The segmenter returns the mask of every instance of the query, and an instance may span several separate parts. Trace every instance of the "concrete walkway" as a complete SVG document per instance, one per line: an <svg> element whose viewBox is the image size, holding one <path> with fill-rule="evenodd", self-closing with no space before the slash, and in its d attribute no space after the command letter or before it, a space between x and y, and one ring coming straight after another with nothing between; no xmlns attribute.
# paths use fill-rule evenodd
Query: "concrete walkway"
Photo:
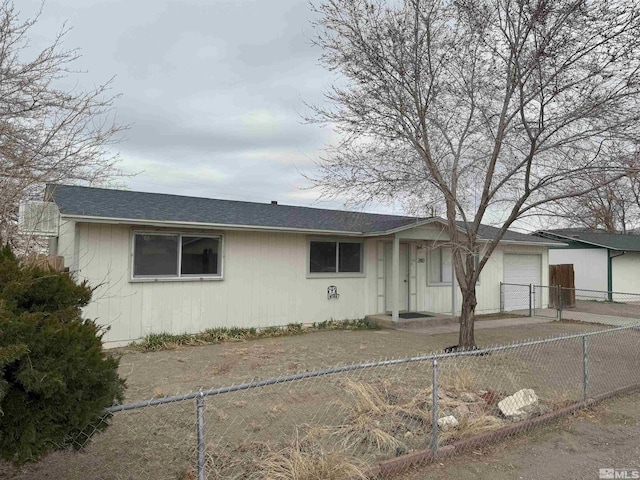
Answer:
<svg viewBox="0 0 640 480"><path fill-rule="evenodd" d="M636 319L632 318L597 314L567 310L563 310L562 315L562 320L570 320L614 326L623 326L640 323L640 319Z"/></svg>
<svg viewBox="0 0 640 480"><path fill-rule="evenodd" d="M535 317L517 317L512 318L489 320L477 320L475 323L475 329L485 329L511 327L525 325L549 323L553 322L555 318ZM450 324L429 326L418 326L400 329L403 331L409 331L417 333L431 335L449 333L455 333L459 332L459 323Z"/></svg>

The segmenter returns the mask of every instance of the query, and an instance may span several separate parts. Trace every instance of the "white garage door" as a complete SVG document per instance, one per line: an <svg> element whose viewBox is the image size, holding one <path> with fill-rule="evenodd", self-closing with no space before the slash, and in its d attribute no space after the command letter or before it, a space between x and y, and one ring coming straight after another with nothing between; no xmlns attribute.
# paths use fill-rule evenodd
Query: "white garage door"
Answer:
<svg viewBox="0 0 640 480"><path fill-rule="evenodd" d="M529 308L529 293L528 284L541 285L541 255L504 254L504 307L505 311L522 310ZM526 287L522 286L506 285L509 284L526 285Z"/></svg>

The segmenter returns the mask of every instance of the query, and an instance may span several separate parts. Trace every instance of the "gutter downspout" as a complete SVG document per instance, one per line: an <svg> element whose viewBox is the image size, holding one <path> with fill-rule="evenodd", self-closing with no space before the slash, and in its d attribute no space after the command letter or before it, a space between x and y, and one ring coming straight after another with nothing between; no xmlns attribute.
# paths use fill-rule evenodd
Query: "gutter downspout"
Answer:
<svg viewBox="0 0 640 480"><path fill-rule="evenodd" d="M620 254L612 256L611 253L612 249L607 249L607 255L608 259L607 264L608 288L608 301L613 302L613 289L612 266L612 259L625 255L627 252L623 250Z"/></svg>

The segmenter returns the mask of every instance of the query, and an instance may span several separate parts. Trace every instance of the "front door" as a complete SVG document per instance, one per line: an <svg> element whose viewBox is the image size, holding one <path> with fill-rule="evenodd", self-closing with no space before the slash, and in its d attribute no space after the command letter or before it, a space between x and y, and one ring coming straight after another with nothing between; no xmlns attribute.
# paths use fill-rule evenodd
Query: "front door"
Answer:
<svg viewBox="0 0 640 480"><path fill-rule="evenodd" d="M400 243L399 268L399 311L408 311L409 293L409 251L408 244ZM392 269L392 244L388 242L385 246L385 253L384 257L385 261L384 271L385 281L385 310L389 313L392 309L392 302L391 298L392 292L392 280L393 276Z"/></svg>

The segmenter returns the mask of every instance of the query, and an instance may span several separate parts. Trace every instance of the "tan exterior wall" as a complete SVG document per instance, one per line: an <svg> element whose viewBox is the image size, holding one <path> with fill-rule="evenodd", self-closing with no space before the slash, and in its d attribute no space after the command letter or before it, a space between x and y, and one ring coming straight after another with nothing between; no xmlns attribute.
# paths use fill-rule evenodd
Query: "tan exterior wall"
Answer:
<svg viewBox="0 0 640 480"><path fill-rule="evenodd" d="M478 302L476 313L494 313L500 311L500 284L503 280L504 271L503 266L503 257L505 253L512 254L539 254L541 258L541 275L542 285L548 285L548 251L546 247L507 245L501 245L494 252L480 274L480 280L476 288L476 294ZM418 303L421 310L429 311L438 313L451 312L452 302L452 288L450 284L430 285L427 280L427 273L428 257L426 262L418 263L421 267L418 272L418 292L423 294L418 296ZM460 313L462 299L459 287L456 287L456 314ZM544 305L548 305L548 292L544 289L542 298L538 300ZM428 256L428 249L422 254ZM424 285L424 290L419 286Z"/></svg>
<svg viewBox="0 0 640 480"><path fill-rule="evenodd" d="M218 232L224 235L223 260L224 278L220 280L186 281L130 281L131 269L131 237L135 227L116 225L79 223L79 263L78 278L88 280L92 286L97 286L93 301L85 310L86 315L111 328L104 340L110 342L119 342L140 338L151 332L192 333L215 327L255 327L358 318L375 311L375 300L368 293L375 290L375 243L370 241L365 242L364 276L352 278L337 277L307 278L307 259L308 237L304 235L234 231ZM337 285L340 299L327 300L328 285ZM365 276L370 269L373 275Z"/></svg>
<svg viewBox="0 0 640 480"><path fill-rule="evenodd" d="M110 328L105 337L106 342L126 342L138 339L150 333L192 333L215 327L257 327L361 318L367 315L383 312L385 295L384 242L391 239L372 238L364 241L364 274L350 277L332 275L315 279L308 274L308 244L310 236L301 234L237 231L199 232L223 235L223 279L217 280L131 281L131 256L133 231L165 230L132 225L63 222L57 251L80 280L86 279L96 288L92 303L84 310L87 316ZM422 228L420 232L412 232L411 236L423 236L430 240L402 239L409 244L409 304L411 310L451 313L451 285L431 286L427 284L427 268L429 247L434 239L441 239L442 232L430 232ZM478 313L499 312L500 304L499 286L503 275L503 253L540 253L543 283L548 277L547 248L504 245L498 248L482 273L478 290ZM338 287L339 299L327 300L327 288L330 284ZM180 230L184 233L197 233L197 230ZM458 310L461 302L458 288Z"/></svg>
<svg viewBox="0 0 640 480"><path fill-rule="evenodd" d="M628 252L621 256L612 258L612 287L613 291L618 292L631 293L640 294L640 253L632 252ZM625 301L631 301L629 297L619 296L618 300ZM617 255L618 251L612 254ZM613 299L616 300L615 294Z"/></svg>

